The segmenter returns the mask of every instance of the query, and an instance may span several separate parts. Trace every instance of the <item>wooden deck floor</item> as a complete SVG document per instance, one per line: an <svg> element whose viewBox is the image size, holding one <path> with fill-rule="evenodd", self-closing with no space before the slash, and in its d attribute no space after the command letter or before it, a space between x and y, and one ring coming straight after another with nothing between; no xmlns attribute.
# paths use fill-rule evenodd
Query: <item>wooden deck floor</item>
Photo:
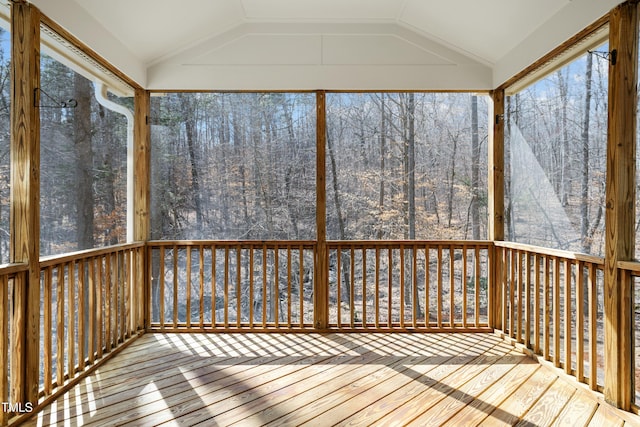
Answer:
<svg viewBox="0 0 640 427"><path fill-rule="evenodd" d="M483 425L568 425L573 426L634 425L635 415L622 414L599 402L595 395L559 377L555 371L532 360L493 334L169 334L149 333L140 338L76 387L28 421L25 425L200 425L205 426L302 425Z"/></svg>

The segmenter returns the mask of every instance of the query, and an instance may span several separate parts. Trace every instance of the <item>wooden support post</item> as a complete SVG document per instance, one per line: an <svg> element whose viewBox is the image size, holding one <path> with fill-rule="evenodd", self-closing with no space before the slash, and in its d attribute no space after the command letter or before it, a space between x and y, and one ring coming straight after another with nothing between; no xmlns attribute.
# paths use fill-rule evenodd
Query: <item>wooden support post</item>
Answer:
<svg viewBox="0 0 640 427"><path fill-rule="evenodd" d="M635 179L638 40L638 0L632 0L621 4L610 12L609 50L616 53L611 55L609 69L609 102L607 156L604 290L605 376L604 393L606 402L626 410L630 409L633 392L633 287L630 279L625 280L617 267L618 261L632 260L634 256L635 234Z"/></svg>
<svg viewBox="0 0 640 427"><path fill-rule="evenodd" d="M10 263L28 263L29 269L24 280L15 281L13 300L11 372L11 400L15 403L37 403L39 383L39 334L40 290L39 249L39 189L40 157L39 134L40 128L38 107L39 103L40 31L40 14L38 9L23 1L13 1L12 5L11 22L12 55L11 118L11 168L10 223Z"/></svg>
<svg viewBox="0 0 640 427"><path fill-rule="evenodd" d="M489 204L489 239L495 241L504 241L504 107L504 90L499 89L491 93L492 103L490 103L489 126L490 130L488 144L488 182ZM503 327L501 319L502 277L502 263L503 257L498 254L492 257L493 261L491 276L489 310L489 326L498 329Z"/></svg>
<svg viewBox="0 0 640 427"><path fill-rule="evenodd" d="M135 92L134 109L134 185L134 224L133 237L135 241L148 241L150 237L150 129L149 121L150 111L150 92L138 88ZM134 298L132 302L132 317L136 323L135 328L139 330L150 326L148 316L150 303L149 280L149 271L146 265L147 257L145 246L137 260L137 265L132 265Z"/></svg>
<svg viewBox="0 0 640 427"><path fill-rule="evenodd" d="M150 113L150 92L142 89L135 90L134 110L134 166L135 171L134 190L135 197L134 204L134 231L133 235L135 241L147 241L150 237L150 127L148 122Z"/></svg>
<svg viewBox="0 0 640 427"><path fill-rule="evenodd" d="M328 258L326 238L326 166L325 162L326 132L326 93L323 91L316 92L317 125L316 164L316 224L317 228L316 265L314 296L314 326L318 329L326 329L328 326L328 266Z"/></svg>

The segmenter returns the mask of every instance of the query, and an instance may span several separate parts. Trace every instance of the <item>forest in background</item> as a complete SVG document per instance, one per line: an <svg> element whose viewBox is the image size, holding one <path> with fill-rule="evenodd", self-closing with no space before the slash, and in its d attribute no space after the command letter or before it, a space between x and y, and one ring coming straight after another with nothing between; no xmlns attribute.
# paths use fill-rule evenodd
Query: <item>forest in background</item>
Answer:
<svg viewBox="0 0 640 427"><path fill-rule="evenodd" d="M315 239L316 167L315 95L306 93L176 93L152 98L152 169L153 237L157 239ZM327 234L330 239L401 239L486 238L486 183L487 103L484 97L458 93L328 93L327 98L327 139L326 154Z"/></svg>
<svg viewBox="0 0 640 427"><path fill-rule="evenodd" d="M586 53L577 59L517 94L507 97L505 120L505 174L506 180L505 197L505 231L507 240L603 256L604 252L604 220L606 160L608 80L608 61L595 53ZM606 45L599 47L600 51L607 51Z"/></svg>

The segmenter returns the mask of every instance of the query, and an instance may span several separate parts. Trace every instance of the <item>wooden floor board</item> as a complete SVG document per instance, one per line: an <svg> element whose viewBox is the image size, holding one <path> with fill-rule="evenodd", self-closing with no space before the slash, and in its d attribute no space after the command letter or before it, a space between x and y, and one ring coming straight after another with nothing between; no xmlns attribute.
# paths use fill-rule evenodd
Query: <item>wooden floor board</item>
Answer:
<svg viewBox="0 0 640 427"><path fill-rule="evenodd" d="M540 365L497 335L486 333L295 333L239 333L227 334L150 333L142 336L72 389L25 422L27 426L44 425L210 426L369 425L472 426L521 425L532 426L639 425L640 417L621 412L602 402L601 396L567 380L552 368Z"/></svg>
<svg viewBox="0 0 640 427"><path fill-rule="evenodd" d="M335 420L343 424L370 425L373 421L383 424L391 423L395 420L409 421L431 405L435 404L451 390L450 386L446 384L447 379L457 378L463 382L481 369L482 364L489 360L486 352L495 347L474 346L465 350L462 354L442 363L438 359L434 368L427 371L418 366L414 366L403 372L403 376L395 376L386 383L375 385L382 391L371 396L372 393L360 394L352 401L341 404L342 411L332 411L331 418L336 418L345 413L349 414L349 418L342 420ZM350 408L355 415L350 415ZM398 390L399 393L388 392ZM359 404L354 407L355 401ZM395 405L396 409L392 410Z"/></svg>
<svg viewBox="0 0 640 427"><path fill-rule="evenodd" d="M419 380L423 375L440 376L462 366L462 361L453 359L460 357L458 352L464 353L465 361L471 360L473 356L481 353L490 343L461 343L455 343L455 352L443 357L438 348L433 355L425 354L423 358L416 360L398 360L386 366L396 371L395 375L382 369L377 375L370 378L366 377L346 388L338 388L322 398L273 422L273 425L297 425L303 422L313 423L319 420L331 422L330 416L334 414L338 416L344 412L355 414L351 417L343 420L333 420L334 422L370 425L396 406L400 405L417 393L417 389L425 386ZM374 392L373 387L391 390L385 401L373 401ZM362 409L356 412L355 400L361 395L365 396ZM380 405L384 406L383 410L378 409ZM475 345L479 350L472 349ZM341 410L346 405L347 410Z"/></svg>

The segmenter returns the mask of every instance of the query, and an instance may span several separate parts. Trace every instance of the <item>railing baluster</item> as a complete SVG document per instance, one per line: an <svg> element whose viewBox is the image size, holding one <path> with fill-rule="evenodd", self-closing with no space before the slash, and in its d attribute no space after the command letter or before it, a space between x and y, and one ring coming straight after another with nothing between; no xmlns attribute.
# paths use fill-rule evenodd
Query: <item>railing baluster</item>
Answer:
<svg viewBox="0 0 640 427"><path fill-rule="evenodd" d="M158 279L159 293L159 318L162 331L165 329L165 248L166 247L162 246L158 249L160 250L159 261L159 275Z"/></svg>
<svg viewBox="0 0 640 427"><path fill-rule="evenodd" d="M53 267L48 267L45 272L44 277L44 317L43 321L44 331L52 331L52 285ZM46 394L50 394L52 389L52 338L51 333L44 332L44 390Z"/></svg>
<svg viewBox="0 0 640 427"><path fill-rule="evenodd" d="M561 358L560 355L560 258L554 256L554 273L553 302L553 314L554 332L553 330L554 338L554 366L559 367Z"/></svg>
<svg viewBox="0 0 640 427"><path fill-rule="evenodd" d="M267 326L267 272L267 247L265 242L262 247L262 270L263 274L262 281L262 326L263 328Z"/></svg>
<svg viewBox="0 0 640 427"><path fill-rule="evenodd" d="M515 304L516 310L516 342L523 343L522 332L524 320L523 318L524 310L523 281L523 252L519 250L515 252L516 258L515 268L516 270L516 282L515 286L516 292Z"/></svg>
<svg viewBox="0 0 640 427"><path fill-rule="evenodd" d="M336 265L336 272L337 294L337 321L338 327L342 327L342 295L341 293L342 267L341 263L342 259L342 250L339 245L337 250Z"/></svg>
<svg viewBox="0 0 640 427"><path fill-rule="evenodd" d="M192 262L192 246L186 246L186 262L185 287L186 292L185 319L187 328L191 328L191 296Z"/></svg>
<svg viewBox="0 0 640 427"><path fill-rule="evenodd" d="M85 259L83 259L78 261L78 316L77 314L78 322L78 368L81 373L85 368L85 352L86 326L85 318L86 314L85 299L86 295L85 294L86 283L85 268L87 268L87 264Z"/></svg>
<svg viewBox="0 0 640 427"><path fill-rule="evenodd" d="M56 359L57 363L56 372L57 376L56 380L56 384L59 389L64 383L64 354L65 342L64 337L65 329L64 325L65 311L65 273L64 264L59 264L57 267L57 279L56 312L57 316L56 327Z"/></svg>
<svg viewBox="0 0 640 427"><path fill-rule="evenodd" d="M292 290L292 261L291 246L287 244L286 248L287 252L287 312L287 327L291 329L292 321L292 300L291 296Z"/></svg>
<svg viewBox="0 0 640 427"><path fill-rule="evenodd" d="M430 328L430 296L429 298L430 290L430 248L428 244L425 244L425 283L424 281L425 289L425 324L425 328Z"/></svg>
<svg viewBox="0 0 640 427"><path fill-rule="evenodd" d="M509 334L512 338L516 338L516 317L515 319L516 312L515 307L516 299L515 301L516 285L516 263L517 251L511 250L509 253L509 263L510 267L509 286L509 303L510 307L509 312L509 328L510 334Z"/></svg>
<svg viewBox="0 0 640 427"><path fill-rule="evenodd" d="M217 248L215 244L212 244L211 247L211 306L211 326L214 330L216 327L217 298L216 285L217 281L216 270L217 258L216 254L217 252Z"/></svg>
<svg viewBox="0 0 640 427"><path fill-rule="evenodd" d="M442 271L442 245L438 245L437 250L437 291L436 295L437 303L437 324L438 328L442 328L442 288L443 284Z"/></svg>
<svg viewBox="0 0 640 427"><path fill-rule="evenodd" d="M366 260L367 256L365 246L362 249L362 326L367 329L367 310L366 306L367 302L367 269Z"/></svg>
<svg viewBox="0 0 640 427"><path fill-rule="evenodd" d="M69 379L73 379L75 375L75 315L77 300L76 301L75 282L75 261L71 261L67 263L68 267L68 294L67 299L68 303L67 338L67 370Z"/></svg>
<svg viewBox="0 0 640 427"><path fill-rule="evenodd" d="M464 244L462 247L462 261L463 267L461 283L462 281L462 327L465 328L467 327L467 275L467 248Z"/></svg>
<svg viewBox="0 0 640 427"><path fill-rule="evenodd" d="M474 307L475 320L474 327L480 327L480 308L481 276L480 245L476 245L474 249L474 261L475 283L474 298L475 296ZM486 280L487 284L485 292L489 293L488 292L489 286L489 280ZM489 299L487 293L487 306Z"/></svg>
<svg viewBox="0 0 640 427"><path fill-rule="evenodd" d="M450 296L449 319L449 327L454 329L455 325L455 249L453 245L449 245L449 292Z"/></svg>
<svg viewBox="0 0 640 427"><path fill-rule="evenodd" d="M299 311L298 315L299 327L303 328L304 324L304 249L303 245L299 245L299 292Z"/></svg>
<svg viewBox="0 0 640 427"><path fill-rule="evenodd" d="M179 293L178 284L178 246L174 244L173 249L173 328L176 329L178 322L178 297Z"/></svg>
<svg viewBox="0 0 640 427"><path fill-rule="evenodd" d="M204 249L204 245L198 245L199 267L199 327L204 329L204 315L205 309L204 305L205 295L205 286L204 269L205 265Z"/></svg>
<svg viewBox="0 0 640 427"><path fill-rule="evenodd" d="M417 328L417 322L419 303L419 298L417 278L417 256L418 250L417 245L413 244L411 249L412 253L412 272L411 276L412 280L412 296L413 318L413 322L412 324L413 328Z"/></svg>
<svg viewBox="0 0 640 427"><path fill-rule="evenodd" d="M104 266L104 256L97 257L97 272L96 283L97 287L96 292L96 318L97 336L96 355L98 359L102 358L104 348L105 318L106 304L104 292L105 290L105 284L104 279L105 275Z"/></svg>
<svg viewBox="0 0 640 427"><path fill-rule="evenodd" d="M511 250L507 248L502 248L501 253L502 264L501 284L501 299L500 303L502 307L501 311L502 317L502 327L505 332L511 331L511 324L508 323L510 308L508 304L510 291L508 282L509 278L508 274L509 268L509 262Z"/></svg>
<svg viewBox="0 0 640 427"><path fill-rule="evenodd" d="M392 290L393 278L392 248L389 246L387 246L388 260L388 294L387 298L388 308L388 323L387 327L391 329L393 325L392 320Z"/></svg>
<svg viewBox="0 0 640 427"><path fill-rule="evenodd" d="M376 330L380 327L380 288L379 284L380 278L380 250L379 246L375 246L375 292L374 297L375 313L375 317L374 321Z"/></svg>
<svg viewBox="0 0 640 427"><path fill-rule="evenodd" d="M124 339L125 311L124 307L125 289L126 284L123 275L125 259L125 253L122 251L116 251L116 257L117 261L116 268L116 273L118 292L118 297L117 301L118 305L118 328L117 326L118 333L115 342L116 348L120 342Z"/></svg>
<svg viewBox="0 0 640 427"><path fill-rule="evenodd" d="M112 291L111 288L112 283L111 259L111 255L109 254L103 257L105 261L104 276L100 273L100 277L103 277L104 282L104 344L107 353L111 350L111 325L113 317Z"/></svg>
<svg viewBox="0 0 640 427"><path fill-rule="evenodd" d="M96 290L97 286L95 277L96 257L89 258L88 275L89 304L88 311L89 309L88 344L88 361L91 366L94 363L96 350L96 344L97 340L96 335L96 303L97 299L96 294Z"/></svg>
<svg viewBox="0 0 640 427"><path fill-rule="evenodd" d="M242 281L241 270L242 268L241 264L242 248L240 244L236 248L236 327L240 328L242 320L242 285Z"/></svg>
<svg viewBox="0 0 640 427"><path fill-rule="evenodd" d="M279 293L279 248L277 243L274 248L274 269L273 292L273 301L272 305L274 309L274 323L276 327L279 327L279 314L280 316L279 307L280 300Z"/></svg>
<svg viewBox="0 0 640 427"><path fill-rule="evenodd" d="M405 328L405 248L403 244L400 244L399 252L400 266L400 281L399 279L400 293L399 303L400 309L400 328Z"/></svg>
<svg viewBox="0 0 640 427"><path fill-rule="evenodd" d="M533 278L534 282L534 298L533 302L534 306L534 338L533 347L535 352L538 353L540 352L540 293L541 289L540 284L540 257L538 254L534 254L534 274Z"/></svg>
<svg viewBox="0 0 640 427"><path fill-rule="evenodd" d="M524 286L524 314L525 323L524 332L524 345L528 348L530 347L531 335L531 281L530 252L525 250L524 257L524 270L523 274Z"/></svg>
<svg viewBox="0 0 640 427"><path fill-rule="evenodd" d="M248 246L249 254L249 326L252 330L254 321L254 254L255 248L252 244Z"/></svg>
<svg viewBox="0 0 640 427"><path fill-rule="evenodd" d="M565 276L564 291L564 351L565 355L564 366L565 373L570 375L572 371L572 306L571 302L572 278L572 264L568 259L564 259L564 272Z"/></svg>
<svg viewBox="0 0 640 427"><path fill-rule="evenodd" d="M122 282L119 274L121 261L119 251L112 254L113 260L112 268L113 272L112 278L113 288L113 318L112 341L112 348L116 348L120 339L121 319L120 320L121 315L120 304L122 293Z"/></svg>
<svg viewBox="0 0 640 427"><path fill-rule="evenodd" d="M550 322L551 315L550 310L550 276L551 274L550 269L551 265L549 256L544 256L544 297L543 295L544 303L544 353L543 355L545 360L550 360L550 335L551 331Z"/></svg>
<svg viewBox="0 0 640 427"><path fill-rule="evenodd" d="M577 266L576 297L576 377L579 382L584 382L584 261L579 261Z"/></svg>
<svg viewBox="0 0 640 427"><path fill-rule="evenodd" d="M229 247L225 245L224 252L224 312L224 317L223 319L224 327L227 328L229 327L229 311L228 313L229 305Z"/></svg>
<svg viewBox="0 0 640 427"><path fill-rule="evenodd" d="M589 385L592 390L597 390L597 330L598 332L597 323L597 291L596 268L592 263L589 267L588 290L588 304L589 340Z"/></svg>
<svg viewBox="0 0 640 427"><path fill-rule="evenodd" d="M350 279L349 288L349 303L350 323L350 327L354 329L355 315L355 259L355 250L353 245L351 245L349 255L349 268L350 266L349 275Z"/></svg>
<svg viewBox="0 0 640 427"><path fill-rule="evenodd" d="M124 253L123 276L124 296L122 304L124 313L123 322L123 341L131 337L133 329L132 316L132 307L135 301L132 297L133 284L131 280L132 264L132 257L134 252L131 250L126 250Z"/></svg>

